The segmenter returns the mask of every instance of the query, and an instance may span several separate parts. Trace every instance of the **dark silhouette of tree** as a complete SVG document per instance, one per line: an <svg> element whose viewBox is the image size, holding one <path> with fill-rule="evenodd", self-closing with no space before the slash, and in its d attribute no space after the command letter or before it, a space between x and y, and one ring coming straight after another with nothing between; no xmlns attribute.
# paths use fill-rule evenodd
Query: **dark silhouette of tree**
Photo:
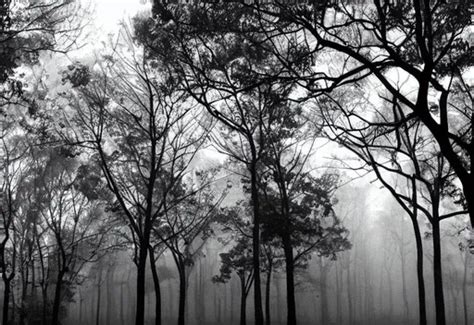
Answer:
<svg viewBox="0 0 474 325"><path fill-rule="evenodd" d="M250 243L250 237L240 236L237 240L236 244L226 253L219 253L221 260L220 274L213 277L213 281L219 283L219 282L224 283L228 282L232 278L232 274L235 273L239 279L241 291L240 312L240 325L246 325L246 300L252 286L252 282L254 281L253 266L253 255Z"/></svg>
<svg viewBox="0 0 474 325"><path fill-rule="evenodd" d="M116 51L110 56L105 56L101 64L102 69L100 73L91 76L89 83L75 88L73 93L68 97L76 111L73 117L64 115L71 128L58 130L70 144L80 145L94 152L92 159L99 163L108 186L115 197L115 211L121 211L130 229L135 252L135 263L137 267L137 284L136 325L144 324L146 262L151 244L153 225L167 210L171 209L183 199L171 194L175 191L188 171L188 166L206 137L199 124L204 122L192 105L185 104L186 96L177 89L171 75L159 75L155 64L143 58L134 43L130 29L124 28L119 39L120 46L129 49L130 57L125 57L122 51Z"/></svg>
<svg viewBox="0 0 474 325"><path fill-rule="evenodd" d="M216 213L220 204L227 194L227 189L224 189L221 195L217 197L215 191L211 187L212 178L218 172L214 169L209 170L194 170L194 181L183 182L175 188L177 193L171 192L170 196L175 195L180 202L172 207L166 208L161 218L159 218L154 226L153 233L156 237L171 253L177 267L179 278L179 292L178 325L185 325L185 319L187 291L189 283L189 275L208 238L212 235L212 222L214 221Z"/></svg>
<svg viewBox="0 0 474 325"><path fill-rule="evenodd" d="M467 212L467 207L463 207L464 198L461 192L454 184L456 177L451 167L440 151L437 141L430 135L429 131L419 119L406 119L404 106L394 99L391 107L383 109L376 109L372 118L368 120L367 113L364 109L372 107L365 102L358 102L359 107L352 109L349 115L338 109L343 105L351 106L348 102L342 103L330 98L320 101L321 107L321 115L328 128L328 136L342 144L354 153L369 169L374 171L377 178L409 215L414 229L417 248L417 265L419 292L420 324L426 324L426 317L423 274L423 251L422 238L419 225L421 215L424 215L432 226L433 252L433 268L435 283L435 296L437 320L441 325L445 323L444 301L441 262L441 248L440 225L441 221ZM454 211L441 214L441 204L443 200L458 204ZM388 121L397 121L397 127L387 126ZM332 105L337 106L333 110Z"/></svg>

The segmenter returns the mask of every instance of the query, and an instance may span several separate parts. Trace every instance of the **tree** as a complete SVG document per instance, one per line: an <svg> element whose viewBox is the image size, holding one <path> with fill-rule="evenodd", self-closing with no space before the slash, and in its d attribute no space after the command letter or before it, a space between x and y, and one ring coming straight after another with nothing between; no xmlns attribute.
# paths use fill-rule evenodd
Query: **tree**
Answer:
<svg viewBox="0 0 474 325"><path fill-rule="evenodd" d="M16 230L16 223L20 223L24 215L20 216L21 211L19 211L20 199L20 187L27 174L28 167L25 158L25 147L24 138L15 134L17 125L11 120L7 118L2 119L1 150L1 191L0 212L1 216L0 223L2 238L0 244L0 267L2 274L2 280L4 285L3 300L2 324L9 324L11 320L9 313L12 289L12 282L14 279L17 271L17 258L18 250L16 245L18 240Z"/></svg>
<svg viewBox="0 0 474 325"><path fill-rule="evenodd" d="M166 209L163 215L154 226L154 236L171 252L177 268L179 276L179 294L178 325L185 325L185 308L190 271L207 240L212 233L212 224L217 208L228 193L226 188L217 199L214 192L211 187L212 175L216 174L216 170L210 170L195 170L194 175L195 181L191 180L176 187L176 193L169 193L181 201L174 206Z"/></svg>
<svg viewBox="0 0 474 325"><path fill-rule="evenodd" d="M31 101L25 92L25 84L30 80L24 80L21 74L15 73L15 69L23 65L34 65L39 63L39 55L41 51L47 51L66 52L75 46L85 24L81 18L85 13L78 2L67 0L58 0L54 1L48 0L33 0L21 1L1 0L0 5L0 60L0 107L13 102ZM73 15L79 19L69 19Z"/></svg>
<svg viewBox="0 0 474 325"><path fill-rule="evenodd" d="M360 101L353 103L334 100L330 97L321 101L321 115L328 129L328 136L342 144L356 155L369 169L373 170L377 178L409 215L414 229L417 246L417 265L419 292L420 324L426 323L423 271L423 252L422 239L419 224L419 214L424 215L432 226L434 263L433 268L435 283L435 296L437 319L438 324L445 324L444 302L441 261L440 221L468 212L462 205L464 198L455 185L455 175L440 151L437 141L430 136L429 131L419 119L406 119L406 107L394 99L390 108L372 110L373 116L368 118L369 111L363 110L372 106L366 102ZM454 203L454 211L442 213L441 206L443 200ZM343 105L352 106L351 114L348 114L338 109ZM397 127L387 126L391 120L397 121ZM333 110L332 105L337 106Z"/></svg>
<svg viewBox="0 0 474 325"><path fill-rule="evenodd" d="M76 282L85 264L94 261L103 254L102 250L107 250L103 246L107 243L107 239L115 225L113 221L104 210L104 206L100 200L89 200L90 193L80 191L81 182L88 181L81 178L81 171L77 160L63 155L52 149L43 162L43 170L36 170L38 179L34 184L38 186L37 211L42 218L38 224L41 230L43 240L48 247L48 267L56 277L53 281L55 285L52 313L52 324L59 324L61 302L67 301L69 293Z"/></svg>
<svg viewBox="0 0 474 325"><path fill-rule="evenodd" d="M205 108L210 115L219 122L213 131L215 146L221 151L245 166L248 174L253 212L253 238L252 243L254 258L254 307L256 324L263 325L263 315L260 272L260 212L257 174L264 145L262 119L275 105L272 95L280 92L287 94L291 88L281 84L260 84L261 87L250 88L246 87L257 79L258 73L248 74L253 68L263 71L269 67L274 67L276 62L263 51L252 46L258 39L248 41L233 29L234 24L238 25L246 13L241 10L220 12L221 18L226 17L220 25L219 20L207 21L204 13L198 10L182 11L178 10L181 19L178 25L167 19L160 20L155 27L153 20L136 20L137 38L145 47L146 54L151 58L167 60L175 76L180 79L180 84L199 105Z"/></svg>
<svg viewBox="0 0 474 325"><path fill-rule="evenodd" d="M243 236L241 236L237 241L234 247L229 252L220 254L221 262L220 274L213 277L213 282L220 282L224 283L229 281L234 273L239 277L241 291L240 314L240 325L246 325L246 299L250 291L254 277L253 274L253 254L250 248L250 238Z"/></svg>
<svg viewBox="0 0 474 325"><path fill-rule="evenodd" d="M408 111L403 118L385 121L381 125L389 128L403 127L403 123L418 120L424 124L439 147L439 151L447 161L462 184L462 193L468 203L471 225L474 225L474 174L472 170L474 155L472 143L472 107L473 99L465 76L473 63L473 47L468 39L471 22L471 8L468 1L403 1L375 0L371 6L363 5L356 2L341 3L323 2L305 6L286 6L283 2L275 1L268 5L251 4L266 39L265 45L272 44L271 52L281 61L285 71L273 76L266 74L263 78L278 77L295 80L307 90L306 100L327 93L339 87L359 85L363 81L374 81L376 85L370 92L381 95L381 104L389 106L396 101ZM329 70L325 63L329 54L336 58ZM397 74L407 81L405 85L400 85ZM347 107L339 107L346 114L352 113ZM298 53L297 57L289 54Z"/></svg>
<svg viewBox="0 0 474 325"><path fill-rule="evenodd" d="M100 166L108 186L115 197L115 211L121 211L130 229L136 255L134 261L137 267L137 284L136 325L144 324L146 262L151 243L153 224L183 198L170 195L177 187L188 171L188 166L206 137L199 124L204 123L192 106L187 104L185 95L176 89L172 76L164 74L159 75L155 64L143 58L133 43L130 29L124 29L119 40L120 45L129 50L130 57L125 57L117 51L105 56L100 66L102 71L96 75L92 75L88 84L78 83L69 99L74 111L64 111L63 118L71 127L59 130L70 144L80 145L89 149L94 153L92 157ZM69 77L69 80L74 87L74 81Z"/></svg>

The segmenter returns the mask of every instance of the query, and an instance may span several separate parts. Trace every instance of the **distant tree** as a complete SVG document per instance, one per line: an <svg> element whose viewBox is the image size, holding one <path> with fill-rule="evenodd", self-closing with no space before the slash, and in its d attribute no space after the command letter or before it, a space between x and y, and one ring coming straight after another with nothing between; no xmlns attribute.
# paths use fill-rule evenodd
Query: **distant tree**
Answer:
<svg viewBox="0 0 474 325"><path fill-rule="evenodd" d="M10 324L15 315L9 314L12 295L12 283L18 271L18 261L19 247L16 245L25 238L17 232L19 224L25 219L25 213L20 209L21 199L21 185L27 176L29 170L26 158L27 149L27 145L24 138L16 133L18 125L11 120L7 116L1 120L2 130L0 136L0 153L1 157L0 170L1 179L0 188L0 227L1 231L0 252L0 266L4 288L3 293L3 303L2 324Z"/></svg>
<svg viewBox="0 0 474 325"><path fill-rule="evenodd" d="M195 170L193 175L195 179L187 182L183 182L180 186L176 186L176 191L169 194L171 196L175 195L180 202L171 207L166 207L164 213L157 221L153 229L153 236L171 252L177 268L179 276L179 292L178 325L185 325L185 319L187 291L189 283L189 275L197 257L201 252L208 239L212 233L212 223L214 220L220 204L227 194L227 189L225 189L220 196L216 197L215 192L211 186L213 178L217 171L213 169L209 170Z"/></svg>
<svg viewBox="0 0 474 325"><path fill-rule="evenodd" d="M60 154L53 149L46 158L42 170L38 170L36 185L37 185L39 194L37 210L41 217L38 225L41 229L43 242L48 245L47 264L50 272L56 276L55 280L51 279L55 285L54 296L52 306L52 324L59 324L60 310L61 304L68 300L68 294L72 295L71 290L76 283L85 264L97 260L106 249L105 245L109 244L108 237L114 227L114 221L107 214L101 201L97 200L93 201L89 200L86 193L80 191L79 186L82 180L78 178L78 163L75 159L66 157Z"/></svg>
<svg viewBox="0 0 474 325"><path fill-rule="evenodd" d="M220 274L213 277L213 281L219 283L219 282L226 283L232 278L232 274L235 273L239 279L241 291L240 314L240 325L246 325L246 300L252 286L252 282L254 281L253 266L253 255L250 243L251 237L240 236L237 240L236 244L226 253L221 253L220 255L221 261Z"/></svg>

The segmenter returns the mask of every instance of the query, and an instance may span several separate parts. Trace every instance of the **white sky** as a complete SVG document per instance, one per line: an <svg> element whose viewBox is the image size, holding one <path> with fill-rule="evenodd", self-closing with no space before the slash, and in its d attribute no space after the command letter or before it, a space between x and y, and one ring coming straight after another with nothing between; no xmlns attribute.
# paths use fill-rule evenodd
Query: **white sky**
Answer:
<svg viewBox="0 0 474 325"><path fill-rule="evenodd" d="M126 19L131 18L138 12L149 10L151 9L151 1L141 0L89 0L95 9L95 15L94 19L96 27L107 33L114 32L117 28L119 22L124 18Z"/></svg>

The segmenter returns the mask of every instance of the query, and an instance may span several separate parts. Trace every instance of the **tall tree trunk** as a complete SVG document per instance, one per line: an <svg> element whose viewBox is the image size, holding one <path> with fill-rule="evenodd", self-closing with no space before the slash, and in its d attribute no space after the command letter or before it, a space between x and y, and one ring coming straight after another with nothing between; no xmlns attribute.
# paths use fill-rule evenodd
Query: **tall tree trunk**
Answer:
<svg viewBox="0 0 474 325"><path fill-rule="evenodd" d="M424 278L423 243L421 234L417 218L415 213L415 216L412 216L411 219L413 226L415 236L416 250L417 277L418 291L419 315L419 325L427 325L426 302L426 298Z"/></svg>
<svg viewBox="0 0 474 325"><path fill-rule="evenodd" d="M283 243L283 247L285 256L286 278L287 300L287 325L296 325L297 322L296 317L295 291L294 278L294 261L293 250L289 234L286 234L282 239Z"/></svg>
<svg viewBox="0 0 474 325"><path fill-rule="evenodd" d="M262 303L260 268L260 218L259 203L257 183L257 175L255 158L256 156L256 149L252 146L252 152L253 160L250 166L251 182L251 198L253 210L253 222L252 239L253 259L254 281L254 303L255 321L255 325L264 325L264 321Z"/></svg>
<svg viewBox="0 0 474 325"><path fill-rule="evenodd" d="M405 271L406 267L405 254L403 247L404 243L402 241L401 245L402 245L400 253L401 257L401 262L402 282L402 292L404 307L404 319L405 323L408 323L409 315L409 306L407 290L406 283L406 276Z"/></svg>
<svg viewBox="0 0 474 325"><path fill-rule="evenodd" d="M114 314L113 310L114 310L112 301L114 297L113 290L114 285L113 287L114 272L113 265L108 264L110 265L107 265L106 282L107 287L106 292L106 299L107 303L106 312L106 324L109 325L114 325L113 318Z"/></svg>
<svg viewBox="0 0 474 325"><path fill-rule="evenodd" d="M341 298L341 293L342 289L341 287L340 270L340 269L338 261L335 266L335 270L336 290L336 324L341 324L342 322Z"/></svg>
<svg viewBox="0 0 474 325"><path fill-rule="evenodd" d="M178 264L179 282L179 297L178 318L178 325L184 325L185 323L185 315L186 305L185 307L186 299L186 275L185 264L181 257L178 258L179 266Z"/></svg>
<svg viewBox="0 0 474 325"><path fill-rule="evenodd" d="M161 325L162 323L161 299L161 290L160 285L159 278L156 266L156 261L154 252L153 248L149 247L150 260L150 264L153 280L155 295L155 325Z"/></svg>
<svg viewBox="0 0 474 325"><path fill-rule="evenodd" d="M347 272L347 276L346 274L347 280L347 298L348 302L349 320L349 324L353 325L352 324L354 323L354 316L352 290L351 276L350 267L350 260L348 263Z"/></svg>
<svg viewBox="0 0 474 325"><path fill-rule="evenodd" d="M246 294L245 277L241 276L240 278L241 284L241 295L240 314L240 325L246 325Z"/></svg>
<svg viewBox="0 0 474 325"><path fill-rule="evenodd" d="M470 253L468 248L466 248L464 259L463 281L462 291L463 301L463 307L464 325L468 325L469 323L468 316L467 295L467 273Z"/></svg>
<svg viewBox="0 0 474 325"><path fill-rule="evenodd" d="M434 282L435 299L436 315L436 325L446 325L445 308L443 286L442 272L441 249L440 227L438 219L435 215L432 223L433 229L433 260Z"/></svg>
<svg viewBox="0 0 474 325"><path fill-rule="evenodd" d="M47 311L48 301L47 288L42 283L42 321L42 325L46 325L47 323Z"/></svg>
<svg viewBox="0 0 474 325"><path fill-rule="evenodd" d="M4 279L4 284L3 305L2 324L4 325L8 325L9 323L9 306L11 290L10 281L6 279Z"/></svg>
<svg viewBox="0 0 474 325"><path fill-rule="evenodd" d="M269 262L267 273L266 281L265 296L265 323L266 325L270 325L271 323L270 308L270 302L271 284L272 268L273 266L271 262Z"/></svg>
<svg viewBox="0 0 474 325"><path fill-rule="evenodd" d="M328 304L327 297L326 276L326 269L323 262L324 262L322 257L320 255L319 259L320 269L320 290L321 312L321 324L328 324L329 319L328 318Z"/></svg>
<svg viewBox="0 0 474 325"><path fill-rule="evenodd" d="M52 321L52 325L59 325L59 312L61 301L61 294L63 281L63 277L65 273L65 272L61 270L58 274L56 286L55 288L55 292L53 304Z"/></svg>
<svg viewBox="0 0 474 325"><path fill-rule="evenodd" d="M138 263L137 266L137 272L136 303L136 312L135 325L144 325L145 309L145 285L146 267L147 257L149 242L148 240L142 240L140 243Z"/></svg>
<svg viewBox="0 0 474 325"><path fill-rule="evenodd" d="M101 270L99 270L99 279L97 287L97 294L96 313L96 318L95 316L96 325L100 325L100 320L101 302L101 297L102 275Z"/></svg>
<svg viewBox="0 0 474 325"><path fill-rule="evenodd" d="M124 315L124 307L125 309L124 302L124 295L123 290L124 292L124 286L123 281L120 285L120 324L123 325L125 324Z"/></svg>

